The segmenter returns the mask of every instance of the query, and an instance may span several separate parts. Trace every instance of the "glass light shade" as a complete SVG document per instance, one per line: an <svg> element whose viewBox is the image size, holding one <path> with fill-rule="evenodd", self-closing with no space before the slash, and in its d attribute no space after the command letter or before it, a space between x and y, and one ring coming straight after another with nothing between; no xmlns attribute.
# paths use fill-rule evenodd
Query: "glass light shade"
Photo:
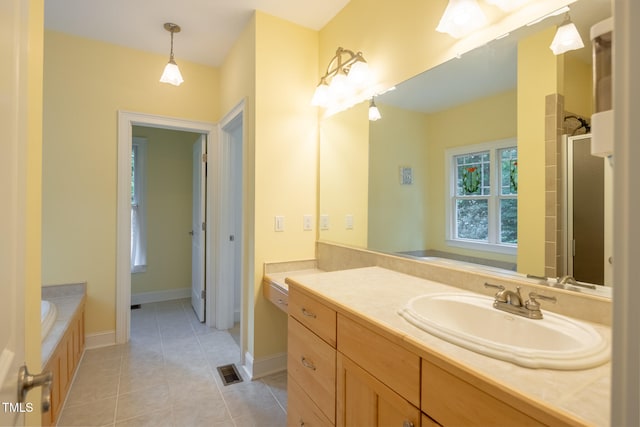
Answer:
<svg viewBox="0 0 640 427"><path fill-rule="evenodd" d="M367 62L363 61L356 61L350 68L348 76L349 83L355 87L362 87L368 84L371 78L370 71Z"/></svg>
<svg viewBox="0 0 640 427"><path fill-rule="evenodd" d="M312 98L311 105L315 106L324 107L328 104L330 95L330 90L328 85L323 81L317 87Z"/></svg>
<svg viewBox="0 0 640 427"><path fill-rule="evenodd" d="M553 40L550 46L550 48L556 56L571 50L579 49L584 47L584 44L576 27L572 22L565 23L559 27Z"/></svg>
<svg viewBox="0 0 640 427"><path fill-rule="evenodd" d="M177 65L175 62L169 62L165 67L162 75L159 81L163 83L168 83L177 86L184 82L184 81Z"/></svg>
<svg viewBox="0 0 640 427"><path fill-rule="evenodd" d="M348 96L350 92L350 86L347 77L344 73L340 72L331 79L330 87L330 94L332 98L336 99L340 99L344 98Z"/></svg>
<svg viewBox="0 0 640 427"><path fill-rule="evenodd" d="M370 105L368 115L370 121L375 121L379 120L382 117L379 110L373 101Z"/></svg>
<svg viewBox="0 0 640 427"><path fill-rule="evenodd" d="M486 24L487 20L476 0L449 0L448 5L436 29L437 32L447 33L456 38L461 38L475 30L480 28Z"/></svg>

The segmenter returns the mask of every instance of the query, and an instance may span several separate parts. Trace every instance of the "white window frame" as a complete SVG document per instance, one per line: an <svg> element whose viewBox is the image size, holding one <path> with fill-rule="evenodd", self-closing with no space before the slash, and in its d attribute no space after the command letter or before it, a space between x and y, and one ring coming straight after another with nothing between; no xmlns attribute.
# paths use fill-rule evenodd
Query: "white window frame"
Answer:
<svg viewBox="0 0 640 427"><path fill-rule="evenodd" d="M146 272L147 262L147 252L146 189L146 172L147 150L147 139L133 136L132 141L132 150L136 152L135 158L136 164L134 167L135 180L134 180L137 208L138 232L137 241L134 245L134 224L131 224L132 241L131 246L131 273L137 273ZM131 208L131 216L133 222L133 214L134 206L132 203ZM136 254L132 253L136 250Z"/></svg>
<svg viewBox="0 0 640 427"><path fill-rule="evenodd" d="M499 207L500 199L513 197L499 196L499 160L497 154L499 150L511 147L517 147L516 137L500 140L451 148L445 151L445 209L446 233L445 240L447 245L466 249L492 252L511 255L517 255L517 244L499 243ZM488 242L483 242L472 240L455 238L455 211L456 189L455 174L456 168L454 162L456 156L484 151L490 151L490 177L491 193L488 197Z"/></svg>

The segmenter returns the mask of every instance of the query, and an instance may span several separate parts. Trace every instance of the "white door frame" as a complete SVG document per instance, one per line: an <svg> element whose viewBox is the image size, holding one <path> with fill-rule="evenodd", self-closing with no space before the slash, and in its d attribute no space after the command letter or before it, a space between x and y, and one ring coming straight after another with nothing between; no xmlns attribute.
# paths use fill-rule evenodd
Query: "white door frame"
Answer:
<svg viewBox="0 0 640 427"><path fill-rule="evenodd" d="M230 253L229 236L229 224L237 212L233 209L229 209L232 200L231 187L229 181L229 167L234 167L231 163L231 138L229 132L225 130L241 121L242 133L241 149L244 157L246 134L246 122L245 101L243 100L224 116L218 127L219 134L212 152L216 156L209 165L215 170L216 180L213 192L213 201L212 208L215 232L215 254L212 258L214 277L210 294L215 295L215 303L210 306L211 316L207 316L207 325L214 327L227 327L228 323L224 319L228 318L229 312L233 315L234 291L227 280L229 268L233 268L234 263L228 261L233 259L234 254ZM245 278L241 277L241 293L240 336L241 364L244 364L245 340ZM236 236L234 245L240 245L240 254L244 254L244 238L246 232L243 220L246 216L246 206L241 207L242 226L241 236ZM240 270L244 272L249 261L240 256ZM244 169L242 160L240 165L234 165Z"/></svg>
<svg viewBox="0 0 640 427"><path fill-rule="evenodd" d="M130 237L131 233L130 214L130 197L131 179L130 172L132 129L133 125L161 128L205 134L207 138L207 152L217 142L217 126L212 123L194 121L127 111L118 111L117 185L117 210L116 269L116 343L121 344L128 342L130 334L131 278L130 263ZM205 259L206 276L205 280L208 288L211 282L210 271L210 255ZM207 227L206 236L207 253L212 254L209 249L212 245L211 234L211 227ZM205 221L210 225L211 211L209 207L211 198L207 197L207 212ZM207 178L207 188L213 188L211 173ZM210 293L207 293L206 304L208 312L210 305Z"/></svg>

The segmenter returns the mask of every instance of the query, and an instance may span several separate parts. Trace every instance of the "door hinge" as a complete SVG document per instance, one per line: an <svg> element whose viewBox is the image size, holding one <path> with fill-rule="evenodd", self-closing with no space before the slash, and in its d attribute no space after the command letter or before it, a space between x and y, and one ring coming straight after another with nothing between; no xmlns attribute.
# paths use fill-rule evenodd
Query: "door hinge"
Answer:
<svg viewBox="0 0 640 427"><path fill-rule="evenodd" d="M202 231L206 231L206 222L202 222Z"/></svg>
<svg viewBox="0 0 640 427"><path fill-rule="evenodd" d="M206 163L208 159L207 154L208 153L203 153L202 156L202 162L205 163Z"/></svg>
<svg viewBox="0 0 640 427"><path fill-rule="evenodd" d="M201 299L205 299L206 297L206 290L203 289L201 292Z"/></svg>

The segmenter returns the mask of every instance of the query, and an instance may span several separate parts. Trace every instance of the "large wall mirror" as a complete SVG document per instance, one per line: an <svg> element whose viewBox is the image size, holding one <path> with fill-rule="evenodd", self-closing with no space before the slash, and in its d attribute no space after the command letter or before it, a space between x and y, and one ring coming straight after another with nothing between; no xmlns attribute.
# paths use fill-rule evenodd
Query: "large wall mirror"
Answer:
<svg viewBox="0 0 640 427"><path fill-rule="evenodd" d="M611 203L608 199L610 165L607 159L595 158L577 149L588 143L589 119L592 113L592 94L590 26L611 16L611 0L580 0L571 5L571 18L580 31L585 48L555 57L548 46L564 16L554 17L521 29L397 85L395 89L374 99L383 117L374 123L368 121L368 102L322 120L320 142L320 199L319 240L423 259L427 262L450 259L524 275L555 277L571 275L581 282L610 285L610 277L605 264ZM579 191L603 195L589 208L575 206L569 195L580 200ZM575 170L590 177L587 189L573 191L573 183L585 183L584 177L574 179L567 161L576 161ZM593 226L585 226L578 217L583 213L591 219L596 211L601 213ZM602 264L599 272L581 270L580 265ZM597 168L576 164L584 157ZM585 261L583 253L593 258Z"/></svg>

